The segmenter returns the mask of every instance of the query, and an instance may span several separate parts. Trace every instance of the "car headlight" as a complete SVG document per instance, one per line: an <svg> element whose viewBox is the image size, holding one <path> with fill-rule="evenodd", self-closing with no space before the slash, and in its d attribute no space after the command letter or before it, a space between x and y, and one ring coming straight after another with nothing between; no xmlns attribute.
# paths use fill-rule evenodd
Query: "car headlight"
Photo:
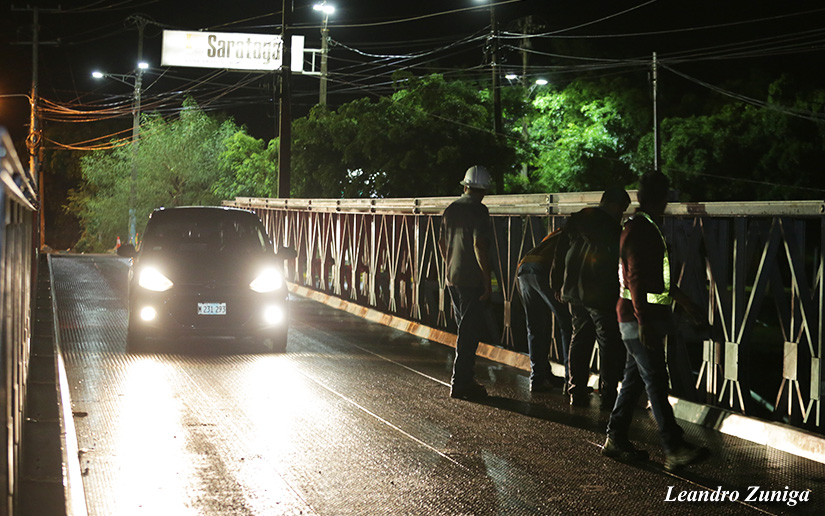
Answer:
<svg viewBox="0 0 825 516"><path fill-rule="evenodd" d="M283 285L283 278L281 272L276 268L272 267L263 270L250 284L249 287L254 291L260 293L269 293L281 289Z"/></svg>
<svg viewBox="0 0 825 516"><path fill-rule="evenodd" d="M145 267L140 270L138 282L139 286L148 290L159 292L163 292L172 288L173 284L171 280L170 280L156 269L151 267Z"/></svg>

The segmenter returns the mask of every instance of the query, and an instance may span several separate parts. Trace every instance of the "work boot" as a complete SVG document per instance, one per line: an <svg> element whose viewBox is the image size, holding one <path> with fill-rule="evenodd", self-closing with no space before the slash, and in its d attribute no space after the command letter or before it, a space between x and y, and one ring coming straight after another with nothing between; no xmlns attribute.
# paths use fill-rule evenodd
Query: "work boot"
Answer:
<svg viewBox="0 0 825 516"><path fill-rule="evenodd" d="M487 392L484 386L478 383L474 382L469 384L460 386L453 385L451 388L450 397L457 399L471 400L474 399L482 399L487 397Z"/></svg>
<svg viewBox="0 0 825 516"><path fill-rule="evenodd" d="M680 468L688 465L697 463L708 458L710 454L710 450L704 447L699 447L689 443L684 442L673 450L666 453L665 469L668 471L674 471Z"/></svg>
<svg viewBox="0 0 825 516"><path fill-rule="evenodd" d="M556 388L560 387L564 383L563 379L554 375L549 375L551 376L547 379L535 381L531 381L530 386L530 391L533 393L547 393L551 392Z"/></svg>
<svg viewBox="0 0 825 516"><path fill-rule="evenodd" d="M628 440L612 439L608 437L601 451L601 455L622 461L646 461L649 457L649 453L645 450L638 449Z"/></svg>

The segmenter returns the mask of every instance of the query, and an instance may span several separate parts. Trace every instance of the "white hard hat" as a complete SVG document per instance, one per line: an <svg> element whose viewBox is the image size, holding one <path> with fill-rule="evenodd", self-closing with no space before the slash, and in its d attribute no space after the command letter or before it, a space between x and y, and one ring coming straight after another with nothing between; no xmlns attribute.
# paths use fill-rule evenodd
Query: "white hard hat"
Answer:
<svg viewBox="0 0 825 516"><path fill-rule="evenodd" d="M466 171L464 180L459 183L467 187L487 190L490 186L491 180L490 174L485 167L476 165L471 167Z"/></svg>

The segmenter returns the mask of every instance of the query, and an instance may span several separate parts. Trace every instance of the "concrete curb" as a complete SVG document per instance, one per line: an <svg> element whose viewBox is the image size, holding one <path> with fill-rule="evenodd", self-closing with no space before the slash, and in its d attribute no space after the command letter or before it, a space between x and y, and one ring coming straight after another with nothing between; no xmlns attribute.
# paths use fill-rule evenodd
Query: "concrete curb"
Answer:
<svg viewBox="0 0 825 516"><path fill-rule="evenodd" d="M821 463L825 463L825 437L779 423L752 418L717 407L699 404L676 398L671 396L670 400L677 418L739 438ZM456 335L350 302L331 295L291 283L288 284L291 293L319 302L375 323L381 324L451 347L455 347ZM484 343L480 343L477 355L490 360L526 371L530 371L529 357L525 354ZM564 376L563 365L552 363L554 374ZM594 385L595 375L590 383Z"/></svg>

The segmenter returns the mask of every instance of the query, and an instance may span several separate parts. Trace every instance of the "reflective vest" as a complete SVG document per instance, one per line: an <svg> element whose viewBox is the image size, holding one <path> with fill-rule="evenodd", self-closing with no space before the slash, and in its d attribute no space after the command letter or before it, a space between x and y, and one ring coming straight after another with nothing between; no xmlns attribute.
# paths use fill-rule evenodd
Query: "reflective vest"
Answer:
<svg viewBox="0 0 825 516"><path fill-rule="evenodd" d="M646 299L649 304L668 305L672 304L672 298L670 295L671 279L671 275L668 250L664 236L656 223L651 219L649 215L643 212L637 212L637 215L641 215L651 223L656 229L662 239L664 249L663 258L663 275L664 291L661 293L646 293ZM624 281L622 265L620 262L619 267L619 275L622 286L621 297L632 301L631 291L624 286Z"/></svg>

